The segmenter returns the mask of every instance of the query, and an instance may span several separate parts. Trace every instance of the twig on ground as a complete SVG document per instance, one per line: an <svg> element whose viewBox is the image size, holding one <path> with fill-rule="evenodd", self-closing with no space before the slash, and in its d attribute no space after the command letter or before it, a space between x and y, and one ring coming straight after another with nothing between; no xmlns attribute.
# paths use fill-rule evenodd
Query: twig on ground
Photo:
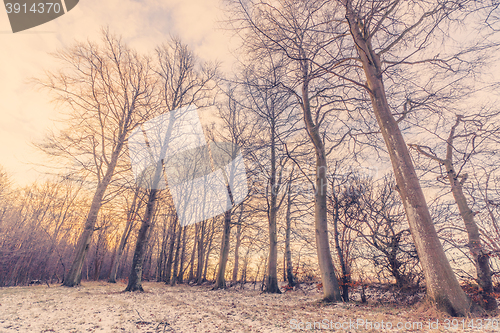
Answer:
<svg viewBox="0 0 500 333"><path fill-rule="evenodd" d="M144 322L144 320L136 308L135 310L139 316L142 321Z"/></svg>

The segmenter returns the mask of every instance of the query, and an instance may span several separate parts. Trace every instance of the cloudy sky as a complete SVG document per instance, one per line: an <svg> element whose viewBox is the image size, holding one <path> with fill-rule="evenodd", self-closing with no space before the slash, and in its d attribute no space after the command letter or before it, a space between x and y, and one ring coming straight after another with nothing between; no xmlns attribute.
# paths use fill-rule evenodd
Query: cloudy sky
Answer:
<svg viewBox="0 0 500 333"><path fill-rule="evenodd" d="M108 26L113 33L120 34L128 44L140 51L148 52L168 38L169 34L180 36L183 41L189 44L199 56L207 60L218 60L224 63L223 69L230 68L233 57L231 55L231 33L220 28L223 15L220 0L106 0L82 0L73 10L55 20L25 31L13 34L9 22L6 11L0 9L0 163L19 185L26 185L40 178L36 165L41 159L40 153L33 148L31 142L40 140L58 117L59 111L49 98L46 91L38 91L27 82L31 77L42 77L45 70L55 70L58 64L49 53L71 45L76 40L99 40L100 27Z"/></svg>

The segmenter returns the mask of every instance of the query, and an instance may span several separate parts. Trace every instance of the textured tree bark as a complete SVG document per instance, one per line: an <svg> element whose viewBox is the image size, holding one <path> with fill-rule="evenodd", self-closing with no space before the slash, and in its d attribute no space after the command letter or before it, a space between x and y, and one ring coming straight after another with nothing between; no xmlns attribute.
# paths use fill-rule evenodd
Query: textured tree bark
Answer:
<svg viewBox="0 0 500 333"><path fill-rule="evenodd" d="M452 189L452 193L457 204L462 218L464 222L468 236L469 244L468 243L469 249L474 259L477 275L478 283L481 288L481 306L487 310L496 310L498 307L497 302L494 296L492 296L493 288L488 254L485 252L480 239L480 235L478 227L474 220L474 214L468 204L464 194L461 182L458 180L456 172L451 161L447 159L444 164L447 172L447 176Z"/></svg>
<svg viewBox="0 0 500 333"><path fill-rule="evenodd" d="M361 28L356 15L353 11L349 0L344 0L346 7L346 15L352 36L362 63L366 78L373 109L375 115L390 156L397 184L405 209L410 227L425 277L428 297L441 309L453 316L466 316L471 310L471 303L460 286L451 268L439 239L431 218L424 195L414 169L412 161L402 134L392 114L386 98L383 82L381 65L379 57L373 50L368 38L361 33Z"/></svg>
<svg viewBox="0 0 500 333"><path fill-rule="evenodd" d="M278 285L277 270L277 238L276 215L276 209L274 209L274 213L272 212L269 213L270 217L269 226L269 253L267 269L266 285L264 291L268 293L281 293ZM274 223L270 222L274 219Z"/></svg>
<svg viewBox="0 0 500 333"><path fill-rule="evenodd" d="M479 230L474 220L474 214L468 205L467 201L463 192L462 186L458 180L454 169L450 162L445 164L447 171L449 180L452 187L452 192L464 222L467 232L469 240L469 249L474 258L477 274L478 282L481 288L482 306L487 310L494 310L498 308L496 299L492 296L493 290L489 261L489 257L485 252L481 243Z"/></svg>
<svg viewBox="0 0 500 333"><path fill-rule="evenodd" d="M271 117L271 158L270 162L271 166L270 183L270 197L268 209L269 237L269 250L266 281L264 291L268 293L281 293L278 285L277 270L277 221L276 223L277 215L277 204L278 186L276 183L276 155L275 138L274 117Z"/></svg>
<svg viewBox="0 0 500 333"><path fill-rule="evenodd" d="M145 215L140 228L139 233L137 237L136 246L133 259L132 266L127 287L126 287L125 291L143 291L142 283L141 283L144 259L147 246L148 230L151 225L151 222L153 217L157 193L159 191L156 189L151 189L148 198Z"/></svg>
<svg viewBox="0 0 500 333"><path fill-rule="evenodd" d="M231 209L225 212L224 217L223 236L222 234L221 248L218 268L215 285L214 284L214 289L222 289L226 288L226 284L225 277L226 267L229 254L230 239L231 221Z"/></svg>
<svg viewBox="0 0 500 333"><path fill-rule="evenodd" d="M326 178L327 165L324 146L317 126L313 123L309 99L308 84L307 76L303 81L302 90L302 108L305 122L308 133L314 145L316 156L315 212L315 232L317 253L323 287L323 300L333 302L342 300L331 254L328 236L327 207L327 176ZM303 71L307 73L307 67ZM307 66L306 62L303 66Z"/></svg>
<svg viewBox="0 0 500 333"><path fill-rule="evenodd" d="M436 161L445 167L448 180L451 186L452 194L459 209L460 214L464 222L468 236L469 243L468 246L474 260L477 276L478 283L481 289L480 295L481 297L480 302L482 307L487 310L495 310L499 307L493 294L492 275L489 262L489 256L485 252L481 242L479 230L474 218L474 214L472 210L469 206L463 190L463 183L467 180L467 175L459 177L456 172L453 163L453 144L456 129L463 117L457 116L456 122L450 132L447 142L446 158L442 159L423 150L421 146L415 145L409 145L420 153Z"/></svg>
<svg viewBox="0 0 500 333"><path fill-rule="evenodd" d="M145 256L143 267L143 272L142 276L146 276L146 278L150 278L151 276L152 263L153 251L154 246L150 246L150 242L152 235L152 230L154 226L156 218L156 213L154 213L150 227L147 232Z"/></svg>

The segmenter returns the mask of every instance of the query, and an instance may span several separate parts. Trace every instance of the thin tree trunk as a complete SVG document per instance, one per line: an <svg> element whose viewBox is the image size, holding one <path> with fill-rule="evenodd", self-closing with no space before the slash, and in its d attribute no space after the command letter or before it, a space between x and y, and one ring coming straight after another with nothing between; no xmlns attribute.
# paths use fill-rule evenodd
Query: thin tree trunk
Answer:
<svg viewBox="0 0 500 333"><path fill-rule="evenodd" d="M284 255L283 258L283 282L287 282L286 269L286 255Z"/></svg>
<svg viewBox="0 0 500 333"><path fill-rule="evenodd" d="M203 266L204 260L204 240L206 228L206 221L201 222L201 227L198 242L197 264L196 279L196 284L201 285L203 281L203 270L204 264Z"/></svg>
<svg viewBox="0 0 500 333"><path fill-rule="evenodd" d="M243 267L241 275L241 283L242 285L246 283L247 281L247 274L248 264L249 260L250 246L248 246L245 255L243 263Z"/></svg>
<svg viewBox="0 0 500 333"><path fill-rule="evenodd" d="M222 234L221 247L219 261L215 284L214 289L222 289L226 288L225 276L227 260L228 260L230 241L231 219L231 209L225 212L224 217L223 236Z"/></svg>
<svg viewBox="0 0 500 333"><path fill-rule="evenodd" d="M459 124L462 118L461 116L457 116L457 120L450 133L447 143L447 154L446 158L443 162L446 169L454 198L457 204L465 225L469 241L469 249L474 259L476 268L478 283L481 288L481 306L487 310L496 310L498 306L496 299L492 296L493 290L491 271L490 267L488 254L485 252L481 242L479 229L474 219L474 214L472 210L469 206L463 191L463 183L467 180L467 175L463 176L460 182L453 165L453 142L456 128Z"/></svg>
<svg viewBox="0 0 500 333"><path fill-rule="evenodd" d="M125 248L124 253L122 256L122 262L126 264L124 265L120 265L119 268L119 272L117 275L117 276L122 277L124 276L124 271L125 271L127 267L126 263L128 262L128 259L130 251L130 243L127 243L126 247Z"/></svg>
<svg viewBox="0 0 500 333"><path fill-rule="evenodd" d="M277 268L277 251L278 253L277 244L277 194L279 184L276 184L276 161L275 140L274 117L271 117L271 157L270 164L271 168L270 181L270 200L268 208L269 238L269 248L266 283L264 291L268 293L281 293L278 285Z"/></svg>
<svg viewBox="0 0 500 333"><path fill-rule="evenodd" d="M172 223L172 229L171 233L169 246L168 255L165 268L165 272L164 274L165 278L164 280L166 284L169 284L172 276L172 268L174 253L174 249L176 241L177 219L178 218L175 218Z"/></svg>
<svg viewBox="0 0 500 333"><path fill-rule="evenodd" d="M285 249L286 271L286 279L290 287L294 287L296 284L295 279L293 273L293 268L291 250L291 206L292 202L291 197L291 183L288 184L287 203L286 215L285 217L286 221L285 238Z"/></svg>
<svg viewBox="0 0 500 333"><path fill-rule="evenodd" d="M233 283L237 283L238 274L239 266L239 251L241 244L241 231L242 227L241 222L241 217L243 209L243 205L241 205L240 210L240 215L236 231L236 241L234 253L234 263L232 275L232 279Z"/></svg>
<svg viewBox="0 0 500 333"><path fill-rule="evenodd" d="M306 74L302 86L302 107L304 115L304 119L308 133L314 145L316 157L316 173L315 196L315 232L317 253L323 287L323 300L331 302L340 301L342 300L330 250L328 235L327 206L327 176L326 178L327 166L324 144L318 130L318 126L314 124L312 116L309 98L308 85L309 83ZM307 62L303 62L304 73L308 73Z"/></svg>
<svg viewBox="0 0 500 333"><path fill-rule="evenodd" d="M455 131L462 118L461 116L457 116L456 122L450 132L447 142L446 158L442 159L433 154L429 154L418 145L409 145L420 153L436 161L445 167L448 180L450 184L452 193L459 210L461 216L464 222L468 236L469 244L469 249L473 257L477 274L478 283L481 288L481 306L487 310L496 310L498 306L496 299L492 296L493 290L492 279L492 275L489 263L489 258L485 251L481 242L479 229L474 219L474 214L468 204L463 189L463 185L467 178L466 174L460 177L456 173L453 163L453 141L455 137Z"/></svg>
<svg viewBox="0 0 500 333"><path fill-rule="evenodd" d="M152 221L148 230L146 241L146 247L144 265L143 272L143 276L147 279L151 278L151 274L152 260L154 247L151 243L151 238L153 234L153 229L156 222L157 215L155 212L153 215Z"/></svg>
<svg viewBox="0 0 500 333"><path fill-rule="evenodd" d="M100 253L100 248L102 244L102 239L103 235L102 230L99 234L98 239L96 242L96 248L94 262L94 275L93 279L94 281L98 281L99 280L100 272L102 265L102 259Z"/></svg>
<svg viewBox="0 0 500 333"><path fill-rule="evenodd" d="M276 212L274 209L274 213L270 212L269 232L269 252L267 270L267 274L265 286L265 292L270 293L281 293L278 285L277 270L277 237L276 216ZM270 222L274 219L274 223Z"/></svg>
<svg viewBox="0 0 500 333"><path fill-rule="evenodd" d="M166 222L164 219L163 224L161 242L159 241L159 248L160 252L157 260L157 282L159 282L163 281L164 277L164 270L166 254L166 249L168 241L168 234L167 229Z"/></svg>
<svg viewBox="0 0 500 333"><path fill-rule="evenodd" d="M496 310L498 307L497 302L494 296L492 296L493 288L488 254L485 252L480 239L480 235L478 227L474 220L474 212L470 209L463 191L462 184L458 179L451 161L446 161L445 165L448 175L448 179L451 185L452 193L457 204L465 225L468 236L470 251L474 259L477 275L478 283L481 289L482 305L486 310Z"/></svg>
<svg viewBox="0 0 500 333"><path fill-rule="evenodd" d="M334 238L336 250L339 257L339 261L341 266L342 274L342 297L345 303L349 301L349 285L348 285L350 278L349 278L343 252L340 244L339 237L338 227L339 215L339 208L340 210L338 199L336 195L335 190L333 183L332 184L333 210L334 214L333 218L334 226Z"/></svg>
<svg viewBox="0 0 500 333"><path fill-rule="evenodd" d="M148 230L151 225L155 207L156 198L158 191L157 189L150 189L145 215L140 228L137 238L131 270L127 287L126 287L125 291L143 291L142 283L141 283L145 253L147 248Z"/></svg>
<svg viewBox="0 0 500 333"><path fill-rule="evenodd" d="M97 218L105 192L112 178L124 141L119 139L118 143L113 152L108 166L105 175L102 180L98 185L93 197L90 209L84 226L84 230L79 238L75 249L73 262L67 275L64 280L63 286L72 287L80 284L83 264L85 260L96 224Z"/></svg>
<svg viewBox="0 0 500 333"><path fill-rule="evenodd" d="M197 252L198 236L199 226L197 223L195 226L195 235L193 243L193 247L190 262L190 268L188 278L188 282L189 282L193 281L194 277L194 269L195 257Z"/></svg>
<svg viewBox="0 0 500 333"><path fill-rule="evenodd" d="M174 286L177 282L178 275L179 263L181 247L181 236L183 232L183 228L185 231L185 228L179 227L179 229L177 233L177 237L175 253L174 261L173 266L173 270L172 277L170 282L171 286Z"/></svg>
<svg viewBox="0 0 500 333"><path fill-rule="evenodd" d="M184 268L186 253L186 241L187 227L183 227L182 245L182 249L180 259L180 263L179 272L177 278L177 282L182 285L184 278Z"/></svg>
<svg viewBox="0 0 500 333"><path fill-rule="evenodd" d="M134 220L138 213L140 208L140 204L136 206L138 196L140 189L138 186L135 191L134 196L131 207L127 215L127 221L126 226L121 238L115 254L108 282L112 283L116 283L116 277L122 254L132 230L134 222Z"/></svg>
<svg viewBox="0 0 500 333"><path fill-rule="evenodd" d="M267 273L267 270L268 260L264 260L264 266L263 275L260 287L261 292L262 291L264 291L264 287Z"/></svg>
<svg viewBox="0 0 500 333"><path fill-rule="evenodd" d="M204 281L208 280L206 279L208 267L209 257L212 250L213 236L214 238L215 228L215 219L212 219L210 236L209 237L208 243L206 247L206 253L204 262L203 277L203 281Z"/></svg>
<svg viewBox="0 0 500 333"><path fill-rule="evenodd" d="M441 309L453 316L466 316L471 310L471 303L460 286L447 259L430 216L429 210L404 139L387 101L382 76L382 69L379 56L374 52L368 37L362 35L356 15L353 11L349 0L344 0L347 8L346 17L350 27L350 31L356 45L366 77L373 110L389 153L398 187L405 209L409 224L425 277L428 297Z"/></svg>

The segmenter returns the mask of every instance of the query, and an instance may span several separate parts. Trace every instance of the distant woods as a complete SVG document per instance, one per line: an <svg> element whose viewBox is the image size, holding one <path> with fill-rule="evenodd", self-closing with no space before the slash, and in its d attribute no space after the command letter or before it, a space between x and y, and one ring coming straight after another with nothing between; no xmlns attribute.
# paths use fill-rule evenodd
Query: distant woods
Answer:
<svg viewBox="0 0 500 333"><path fill-rule="evenodd" d="M228 1L226 25L238 35L242 44L233 73L221 73L217 64L204 62L180 39L171 37L149 55L141 55L105 29L99 42L78 43L55 54L62 69L34 81L37 86L52 94L64 114L63 129L50 134L36 145L54 160L52 180L20 188L11 182L9 175L0 169L0 286L24 285L35 279L74 287L84 280L127 281L127 291L142 290L141 280L170 283L212 284L215 289L252 281L267 293L280 293L306 282L319 283L325 301L351 301L353 289L373 281L391 283L401 290L425 286L427 295L441 310L459 317L483 309L494 311L500 271L500 181L498 154L500 127L497 82L492 83L484 57L497 62L497 32L487 22L497 8L466 1L423 2L326 0ZM226 212L192 225L182 227L168 186L147 190L132 176L127 139L134 129L157 116L187 106L197 106L208 142L227 142L241 148L247 171L249 196ZM456 29L464 21L474 38L455 46ZM155 169L163 178L163 161Z"/></svg>

